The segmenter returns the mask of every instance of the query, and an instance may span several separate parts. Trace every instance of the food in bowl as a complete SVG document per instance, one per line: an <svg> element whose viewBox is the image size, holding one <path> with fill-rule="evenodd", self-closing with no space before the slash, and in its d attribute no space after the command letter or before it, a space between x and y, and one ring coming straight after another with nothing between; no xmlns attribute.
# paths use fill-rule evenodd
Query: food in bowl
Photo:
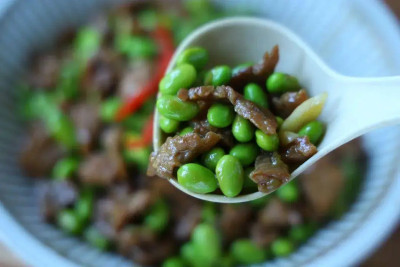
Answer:
<svg viewBox="0 0 400 267"><path fill-rule="evenodd" d="M296 78L288 74L274 71L279 59L279 49L276 45L270 53L266 52L258 64L247 63L236 67L234 71L227 65L216 66L205 72L203 80L200 74L208 60L208 51L201 47L188 48L179 55L175 68L165 75L159 85L160 95L157 101L157 110L161 115L159 123L161 128L168 137L158 150L151 155L148 175L170 179L177 179L178 183L192 192L203 194L215 192L219 189L222 194L228 197L234 197L242 193L244 183L256 183L259 191L268 193L275 190L289 181L291 171L317 153L317 146L324 133L324 124L316 120L322 110L326 97L326 93L310 98Z"/></svg>
<svg viewBox="0 0 400 267"><path fill-rule="evenodd" d="M212 8L200 9L197 1L196 9L190 5L184 16L192 18L184 24L182 17L159 6L162 2L149 6L127 6L76 30L75 34L65 36L56 49L37 55L21 90L22 112L25 116L29 128L27 141L21 155L21 164L27 174L34 177L43 219L68 234L84 240L100 250L113 251L143 265L186 266L227 266L244 265L266 261L275 257L285 257L295 250L322 227L344 213L357 195L362 178L364 158L358 141L348 144L322 160L297 179L280 188L270 196L244 204L216 204L200 201L178 191L164 179L148 177L145 173L151 148L151 118L155 103L155 90L140 90L153 84L154 70L160 66L159 47L153 35L168 37L156 40L181 40L189 25L196 26L221 14ZM162 22L163 30L155 27L154 21ZM249 187L255 188L255 183L244 184L245 191ZM211 253L205 253L209 248L213 248Z"/></svg>

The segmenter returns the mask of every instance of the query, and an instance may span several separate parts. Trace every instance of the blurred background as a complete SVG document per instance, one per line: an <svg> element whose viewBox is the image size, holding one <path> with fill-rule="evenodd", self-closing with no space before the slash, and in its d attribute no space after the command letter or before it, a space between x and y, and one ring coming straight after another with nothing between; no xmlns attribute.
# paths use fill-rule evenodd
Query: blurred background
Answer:
<svg viewBox="0 0 400 267"><path fill-rule="evenodd" d="M400 262L400 255L399 251L400 243L400 225L382 245L363 262L362 266L374 267L383 266L399 266ZM21 259L16 256L4 245L0 243L0 266L10 266L20 267L25 266ZM397 17L400 21L400 1L396 0L384 0L385 4L389 6L392 11ZM366 237L366 242L368 239Z"/></svg>

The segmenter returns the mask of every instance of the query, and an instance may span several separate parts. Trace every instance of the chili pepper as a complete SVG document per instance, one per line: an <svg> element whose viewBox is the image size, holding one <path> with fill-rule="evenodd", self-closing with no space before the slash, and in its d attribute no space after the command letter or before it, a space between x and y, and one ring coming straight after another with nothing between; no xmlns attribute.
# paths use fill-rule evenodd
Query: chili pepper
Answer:
<svg viewBox="0 0 400 267"><path fill-rule="evenodd" d="M160 52L157 61L156 67L155 74L151 80L140 90L138 90L138 93L131 97L118 111L115 118L118 122L122 120L133 113L140 108L147 99L157 93L158 89L158 85L164 74L166 70L174 51L173 39L170 31L162 26L158 26L153 33L153 38L157 43L160 48Z"/></svg>
<svg viewBox="0 0 400 267"><path fill-rule="evenodd" d="M154 115L151 115L149 119L144 126L141 134L141 138L138 139L134 138L136 139L127 140L126 144L129 150L130 149L144 147L150 145L152 141Z"/></svg>

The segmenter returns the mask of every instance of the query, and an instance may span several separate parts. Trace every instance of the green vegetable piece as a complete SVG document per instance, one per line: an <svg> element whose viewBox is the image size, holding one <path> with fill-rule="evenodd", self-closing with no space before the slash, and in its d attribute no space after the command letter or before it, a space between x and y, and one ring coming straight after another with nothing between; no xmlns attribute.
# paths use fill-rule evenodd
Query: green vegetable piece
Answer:
<svg viewBox="0 0 400 267"><path fill-rule="evenodd" d="M243 188L246 189L254 191L256 191L258 187L256 183L250 178L250 174L254 169L254 167L249 167L244 170L244 177Z"/></svg>
<svg viewBox="0 0 400 267"><path fill-rule="evenodd" d="M280 128L284 120L280 117L278 116L275 117L278 125L278 130Z"/></svg>
<svg viewBox="0 0 400 267"><path fill-rule="evenodd" d="M91 57L97 52L100 47L102 39L102 37L100 33L96 30L92 28L84 27L85 28L81 28L77 34L75 41L74 39L74 44L75 54L78 58L85 61Z"/></svg>
<svg viewBox="0 0 400 267"><path fill-rule="evenodd" d="M67 157L57 161L57 162L53 168L52 173L53 178L57 180L61 180L69 178L73 176L76 172L79 166L79 161L77 158L73 157Z"/></svg>
<svg viewBox="0 0 400 267"><path fill-rule="evenodd" d="M223 267L234 267L236 262L233 256L228 254L229 255L227 255L220 257L216 266Z"/></svg>
<svg viewBox="0 0 400 267"><path fill-rule="evenodd" d="M149 213L145 216L144 220L144 224L151 229L157 232L161 232L164 231L168 224L169 218L169 208L167 204L164 200L160 199L153 205Z"/></svg>
<svg viewBox="0 0 400 267"><path fill-rule="evenodd" d="M266 82L266 86L268 91L275 94L280 94L291 91L297 91L300 89L300 85L296 77L292 76L288 74L277 72L275 72L269 76Z"/></svg>
<svg viewBox="0 0 400 267"><path fill-rule="evenodd" d="M277 195L281 200L285 202L290 203L296 202L299 198L300 193L297 184L293 181L288 183L287 184L280 187L277 191Z"/></svg>
<svg viewBox="0 0 400 267"><path fill-rule="evenodd" d="M234 112L231 106L222 104L213 104L209 109L207 115L208 122L213 126L219 128L223 128L229 126L232 122L234 118Z"/></svg>
<svg viewBox="0 0 400 267"><path fill-rule="evenodd" d="M211 264L217 261L221 255L222 251L222 244L218 232L211 224L207 223L202 223L197 225L192 234L192 241L194 246L197 251L199 258L206 262Z"/></svg>
<svg viewBox="0 0 400 267"><path fill-rule="evenodd" d="M184 267L186 266L184 260L178 257L170 257L163 262L162 267Z"/></svg>
<svg viewBox="0 0 400 267"><path fill-rule="evenodd" d="M253 143L246 143L244 144L238 144L236 145L231 149L229 154L237 158L243 166L247 166L254 162L257 156L258 152L258 146Z"/></svg>
<svg viewBox="0 0 400 267"><path fill-rule="evenodd" d="M172 133L177 131L179 126L179 121L174 120L167 118L163 116L160 116L159 123L161 129L166 133Z"/></svg>
<svg viewBox="0 0 400 267"><path fill-rule="evenodd" d="M153 39L147 37L141 36L133 36L126 33L117 34L115 38L115 46L117 51L131 59L144 58L150 58L156 55L157 51L157 46Z"/></svg>
<svg viewBox="0 0 400 267"><path fill-rule="evenodd" d="M164 95L176 95L179 90L183 88L188 89L196 80L196 74L197 76L196 70L192 65L188 64L181 64L176 67L170 72L165 75L160 82L159 87L160 92Z"/></svg>
<svg viewBox="0 0 400 267"><path fill-rule="evenodd" d="M272 152L275 151L277 151L279 146L279 138L277 134L272 135L268 135L264 133L260 130L256 130L255 134L256 138L256 142L258 146L264 150Z"/></svg>
<svg viewBox="0 0 400 267"><path fill-rule="evenodd" d="M139 169L143 171L147 170L148 162L149 157L152 151L150 146L148 147L131 148L124 150L124 158L128 163L132 163L136 165Z"/></svg>
<svg viewBox="0 0 400 267"><path fill-rule="evenodd" d="M241 264L253 264L260 263L266 260L267 256L267 255L266 251L261 248L257 247L251 240L245 239L241 239L233 242L231 246L231 253L235 259L237 261Z"/></svg>
<svg viewBox="0 0 400 267"><path fill-rule="evenodd" d="M94 191L88 188L82 191L79 198L75 204L75 212L78 217L79 217L81 222L87 222L90 218L91 217L94 206Z"/></svg>
<svg viewBox="0 0 400 267"><path fill-rule="evenodd" d="M187 242L189 243L186 243L181 246L180 253L181 257L187 262L189 263L189 266L197 267L201 267L204 266L208 267L204 261L200 256L196 248L192 242Z"/></svg>
<svg viewBox="0 0 400 267"><path fill-rule="evenodd" d="M243 187L243 179L244 175L243 168L241 164L237 158L231 155L224 155L218 162L216 168L216 174L219 184L221 190L225 196L230 197L234 197L239 194Z"/></svg>
<svg viewBox="0 0 400 267"><path fill-rule="evenodd" d="M150 31L154 30L157 25L158 21L158 16L156 10L152 9L146 9L141 11L140 11L138 15L138 19L140 27L149 31Z"/></svg>
<svg viewBox="0 0 400 267"><path fill-rule="evenodd" d="M255 103L261 107L266 108L270 107L269 106L268 101L268 96L260 86L254 83L249 83L251 84L247 84L244 89L244 98Z"/></svg>
<svg viewBox="0 0 400 267"><path fill-rule="evenodd" d="M183 128L179 134L181 136L183 136L189 133L193 133L194 132L194 128L190 126L185 127L184 130Z"/></svg>
<svg viewBox="0 0 400 267"><path fill-rule="evenodd" d="M72 60L65 63L61 68L57 83L56 90L56 94L59 99L63 100L67 99L67 100L76 98L78 96L81 77L83 73L82 69L82 65L78 62Z"/></svg>
<svg viewBox="0 0 400 267"><path fill-rule="evenodd" d="M225 155L225 151L221 148L220 147L216 147L205 153L202 157L202 163L208 168L213 171L215 171L215 169L219 160Z"/></svg>
<svg viewBox="0 0 400 267"><path fill-rule="evenodd" d="M214 173L205 167L199 164L193 163L189 163L182 166L178 169L177 176L178 182L184 187L193 192L203 194L209 193L214 191L217 187L217 181L215 177Z"/></svg>
<svg viewBox="0 0 400 267"><path fill-rule="evenodd" d="M216 205L214 203L210 202L204 202L202 210L202 218L204 222L210 223L214 223L216 219L217 215Z"/></svg>
<svg viewBox="0 0 400 267"><path fill-rule="evenodd" d="M283 257L287 256L293 252L294 251L294 247L293 242L286 238L277 238L271 245L271 250L274 256L275 255L277 257Z"/></svg>
<svg viewBox="0 0 400 267"><path fill-rule="evenodd" d="M207 50L201 47L193 47L185 50L178 56L176 65L186 64L186 63L191 65L194 66L197 71L201 70L207 63L208 61L208 54Z"/></svg>
<svg viewBox="0 0 400 267"><path fill-rule="evenodd" d="M252 140L254 135L255 129L255 128L252 123L248 120L238 115L237 115L234 120L232 126L232 131L233 135L237 141L242 142L247 142Z"/></svg>
<svg viewBox="0 0 400 267"><path fill-rule="evenodd" d="M166 95L160 97L157 101L157 107L159 112L164 116L170 119L181 121L188 121L195 117L199 111L199 108L197 104L193 102L185 102L175 96Z"/></svg>
<svg viewBox="0 0 400 267"><path fill-rule="evenodd" d="M46 114L47 118L43 118L45 119L46 126L49 131L56 140L65 147L70 149L74 148L77 144L75 128L70 120L66 115L62 114L60 110L54 109L52 114Z"/></svg>
<svg viewBox="0 0 400 267"><path fill-rule="evenodd" d="M78 234L82 231L83 227L83 223L81 221L79 217L75 212L75 211L70 209L66 209L61 211L57 214L57 222L61 229L68 233L73 234Z"/></svg>
<svg viewBox="0 0 400 267"><path fill-rule="evenodd" d="M324 133L324 124L319 121L311 121L301 128L298 133L300 137L301 136L306 136L309 138L310 142L314 144L318 144L322 137Z"/></svg>
<svg viewBox="0 0 400 267"><path fill-rule="evenodd" d="M100 116L104 122L110 122L114 121L116 116L117 112L122 105L122 102L120 98L116 97L111 97L102 102L101 106L100 107Z"/></svg>
<svg viewBox="0 0 400 267"><path fill-rule="evenodd" d="M229 66L223 65L220 66L217 66L210 70L211 71L206 74L205 80L205 84L208 85L212 85L216 86L223 85L228 83L232 76L232 72Z"/></svg>
<svg viewBox="0 0 400 267"><path fill-rule="evenodd" d="M111 245L110 241L94 227L90 227L85 230L84 235L85 240L93 246L103 251L109 249Z"/></svg>
<svg viewBox="0 0 400 267"><path fill-rule="evenodd" d="M232 72L232 76L234 76L241 72L243 70L253 65L255 63L251 62L245 62L247 63L243 63L238 65L234 68L233 68Z"/></svg>
<svg viewBox="0 0 400 267"><path fill-rule="evenodd" d="M289 238L294 241L298 243L300 243L304 242L313 235L316 229L315 225L311 224L300 224L292 227L289 231Z"/></svg>

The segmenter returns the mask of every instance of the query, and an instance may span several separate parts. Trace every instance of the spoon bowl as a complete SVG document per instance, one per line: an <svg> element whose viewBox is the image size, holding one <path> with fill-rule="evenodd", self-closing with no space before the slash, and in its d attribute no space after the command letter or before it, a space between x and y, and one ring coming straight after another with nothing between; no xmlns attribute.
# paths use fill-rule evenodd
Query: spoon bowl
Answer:
<svg viewBox="0 0 400 267"><path fill-rule="evenodd" d="M249 61L257 61L264 53L275 45L279 45L280 57L276 70L288 73L297 77L301 85L306 88L311 97L325 92L329 94L320 118L327 126L326 133L322 141L318 146L318 153L313 156L291 173L291 181L318 160L341 145L371 130L400 122L400 106L397 102L400 97L400 77L370 78L356 78L343 76L330 69L303 41L288 29L274 22L263 19L240 17L235 17L210 23L196 30L183 41L176 51L168 67L167 72L173 68L178 55L188 47L200 46L209 51L209 67L221 64L226 64L232 66ZM255 200L272 192L267 193L257 192L232 198L215 194L199 194L191 192L182 186L174 179L169 179L171 183L180 190L199 199L221 203L237 203ZM153 142L155 152L161 147L162 133L158 124L159 114L156 109L154 124Z"/></svg>

